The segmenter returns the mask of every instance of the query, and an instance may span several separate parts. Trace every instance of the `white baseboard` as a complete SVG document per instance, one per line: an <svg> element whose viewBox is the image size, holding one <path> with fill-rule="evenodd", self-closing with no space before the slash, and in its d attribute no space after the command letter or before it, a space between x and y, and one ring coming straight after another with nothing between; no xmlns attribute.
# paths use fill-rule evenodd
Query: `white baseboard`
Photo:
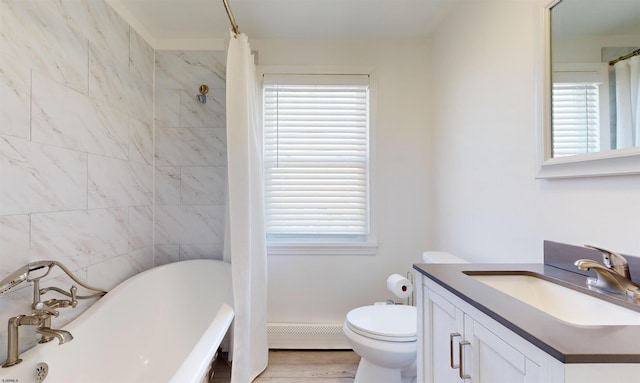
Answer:
<svg viewBox="0 0 640 383"><path fill-rule="evenodd" d="M351 349L342 330L342 324L319 324L297 323L268 323L267 327L268 343L270 349Z"/></svg>

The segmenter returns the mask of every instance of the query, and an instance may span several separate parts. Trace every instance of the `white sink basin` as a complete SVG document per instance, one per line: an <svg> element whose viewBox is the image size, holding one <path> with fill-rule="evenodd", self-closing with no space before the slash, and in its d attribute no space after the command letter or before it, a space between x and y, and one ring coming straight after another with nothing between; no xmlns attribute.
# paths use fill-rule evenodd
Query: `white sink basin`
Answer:
<svg viewBox="0 0 640 383"><path fill-rule="evenodd" d="M560 320L573 325L592 326L640 325L640 313L554 283L534 276L522 274L492 275L466 274L485 284L544 312Z"/></svg>

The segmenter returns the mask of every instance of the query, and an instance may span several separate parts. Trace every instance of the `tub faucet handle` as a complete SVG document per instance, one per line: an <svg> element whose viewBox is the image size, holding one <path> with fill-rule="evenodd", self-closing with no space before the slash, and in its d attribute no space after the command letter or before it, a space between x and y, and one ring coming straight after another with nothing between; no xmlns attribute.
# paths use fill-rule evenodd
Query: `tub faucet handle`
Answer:
<svg viewBox="0 0 640 383"><path fill-rule="evenodd" d="M76 307L78 303L77 298L77 287L76 285L72 285L72 286L70 289L71 298L70 303L71 307L74 308Z"/></svg>
<svg viewBox="0 0 640 383"><path fill-rule="evenodd" d="M47 306L45 303L41 302L37 302L33 305L34 313L35 314L42 314L57 317L59 316L59 312Z"/></svg>

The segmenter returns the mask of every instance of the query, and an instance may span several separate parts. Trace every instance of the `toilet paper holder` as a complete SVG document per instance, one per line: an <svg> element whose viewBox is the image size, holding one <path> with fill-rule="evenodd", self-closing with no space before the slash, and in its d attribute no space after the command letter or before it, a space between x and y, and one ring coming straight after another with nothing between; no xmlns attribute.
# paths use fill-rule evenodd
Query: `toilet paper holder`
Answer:
<svg viewBox="0 0 640 383"><path fill-rule="evenodd" d="M387 279L387 289L397 297L401 299L407 299L407 305L414 305L414 290L413 275L410 271L406 273L406 278L399 274L391 274Z"/></svg>
<svg viewBox="0 0 640 383"><path fill-rule="evenodd" d="M415 287L414 289L410 295L407 299L407 304L411 306L415 306ZM407 271L406 276L407 279L411 282L414 287L415 285L414 273L411 271Z"/></svg>

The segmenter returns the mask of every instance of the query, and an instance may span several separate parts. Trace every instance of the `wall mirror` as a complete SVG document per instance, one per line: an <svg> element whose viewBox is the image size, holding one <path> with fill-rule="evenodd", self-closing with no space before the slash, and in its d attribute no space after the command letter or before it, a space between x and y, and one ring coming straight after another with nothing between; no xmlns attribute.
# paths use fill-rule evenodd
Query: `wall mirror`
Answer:
<svg viewBox="0 0 640 383"><path fill-rule="evenodd" d="M632 174L640 174L640 0L555 0L543 9L540 35L542 40L540 55L542 59L538 81L539 153L540 171L537 178L583 177Z"/></svg>

